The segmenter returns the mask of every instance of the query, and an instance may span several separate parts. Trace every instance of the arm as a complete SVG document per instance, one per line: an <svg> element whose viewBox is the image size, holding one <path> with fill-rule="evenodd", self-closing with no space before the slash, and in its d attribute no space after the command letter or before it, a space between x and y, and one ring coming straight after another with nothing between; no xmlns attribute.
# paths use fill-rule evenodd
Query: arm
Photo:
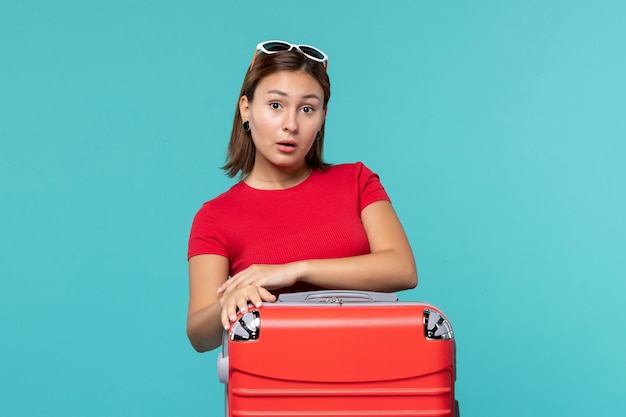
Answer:
<svg viewBox="0 0 626 417"><path fill-rule="evenodd" d="M391 203L387 201L379 201L369 205L363 209L361 217L370 245L370 254L348 258L301 261L299 280L325 288L364 290L390 292L414 288L417 284L417 272L413 254L407 237Z"/></svg>
<svg viewBox="0 0 626 417"><path fill-rule="evenodd" d="M298 261L282 265L254 265L239 273L221 286L218 292L224 294L247 285L257 285L265 288L272 289L291 286L298 281L302 281L325 288L379 291L391 292L415 287L417 283L417 273L414 258L408 240L400 222L390 202L386 201L378 201L367 206L360 215L370 244L371 253L353 257L333 259L321 259Z"/></svg>
<svg viewBox="0 0 626 417"><path fill-rule="evenodd" d="M233 315L239 305L244 309L249 301L258 306L264 301L274 301L275 297L266 290L253 285L244 286L226 295L218 294L216 289L227 280L229 267L227 258L217 255L199 255L192 257L189 261L189 285L190 291L187 322L187 331L188 337L193 347L200 352L211 350L221 345L224 329L228 327L232 318L227 315L229 311Z"/></svg>

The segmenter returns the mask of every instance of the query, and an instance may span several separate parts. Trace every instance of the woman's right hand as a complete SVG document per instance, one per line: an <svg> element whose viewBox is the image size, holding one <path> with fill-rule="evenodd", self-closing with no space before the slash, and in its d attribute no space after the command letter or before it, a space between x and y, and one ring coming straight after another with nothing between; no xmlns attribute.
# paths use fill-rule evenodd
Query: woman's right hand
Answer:
<svg viewBox="0 0 626 417"><path fill-rule="evenodd" d="M245 314L248 310L249 303L258 308L265 302L275 302L277 298L266 289L262 287L254 285L248 285L222 295L219 300L221 308L221 322L225 330L229 330L231 323L235 321L238 312Z"/></svg>
<svg viewBox="0 0 626 417"><path fill-rule="evenodd" d="M236 319L238 310L247 311L249 302L256 306L260 303L276 301L276 297L265 288L254 284L243 285L225 294L219 293L218 289L228 280L229 268L228 258L217 255L206 254L193 256L189 260L189 278L190 292L187 322L187 333L192 346L199 352L205 352L219 347L222 343L224 330L228 330L231 325L231 321Z"/></svg>

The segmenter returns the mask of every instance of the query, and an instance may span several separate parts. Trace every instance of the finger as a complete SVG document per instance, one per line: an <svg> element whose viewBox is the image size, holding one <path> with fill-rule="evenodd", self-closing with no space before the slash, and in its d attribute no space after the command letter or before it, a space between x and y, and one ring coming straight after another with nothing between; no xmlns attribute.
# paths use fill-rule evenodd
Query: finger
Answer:
<svg viewBox="0 0 626 417"><path fill-rule="evenodd" d="M239 296L237 298L237 305L238 311L242 314L243 314L247 313L249 300L250 298L246 291Z"/></svg>
<svg viewBox="0 0 626 417"><path fill-rule="evenodd" d="M241 295L239 295L229 299L229 300L224 306L223 311L225 315L229 328L230 324L236 321L237 317L238 310L241 303L240 301Z"/></svg>
<svg viewBox="0 0 626 417"><path fill-rule="evenodd" d="M264 289L259 287L259 291L254 292L250 294L249 295L249 302L253 304L256 308L259 308L264 300L262 294L261 290L263 290Z"/></svg>
<svg viewBox="0 0 626 417"><path fill-rule="evenodd" d="M222 325L226 331L228 331L230 327L230 323L231 323L229 319L228 312L226 308L222 308L221 315L221 321Z"/></svg>
<svg viewBox="0 0 626 417"><path fill-rule="evenodd" d="M259 294L261 298L263 301L274 302L276 301L277 297L271 293L266 289L262 287L259 287Z"/></svg>
<svg viewBox="0 0 626 417"><path fill-rule="evenodd" d="M237 279L231 278L228 282L227 284L221 286L221 288L217 291L226 294L236 290L239 289L243 288L251 284L242 278Z"/></svg>
<svg viewBox="0 0 626 417"><path fill-rule="evenodd" d="M219 294L223 294L224 293L232 286L233 278L231 278L227 280L217 289L217 293Z"/></svg>
<svg viewBox="0 0 626 417"><path fill-rule="evenodd" d="M246 269L236 274L229 279L220 286L217 291L219 293L225 293L233 291L238 288L242 288L248 284L245 283L246 273L245 275Z"/></svg>
<svg viewBox="0 0 626 417"><path fill-rule="evenodd" d="M242 288L248 285L255 285L255 273L258 269L258 265L252 265L247 268L235 274L222 285L218 292L225 293L234 290L238 288Z"/></svg>

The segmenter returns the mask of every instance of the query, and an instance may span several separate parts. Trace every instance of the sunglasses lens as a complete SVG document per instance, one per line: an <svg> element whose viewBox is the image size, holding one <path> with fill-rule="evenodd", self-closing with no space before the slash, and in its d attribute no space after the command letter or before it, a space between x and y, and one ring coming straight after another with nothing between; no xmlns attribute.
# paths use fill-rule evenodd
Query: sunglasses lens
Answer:
<svg viewBox="0 0 626 417"><path fill-rule="evenodd" d="M291 45L287 43L281 42L268 42L261 45L269 52L275 52L286 51L290 49Z"/></svg>
<svg viewBox="0 0 626 417"><path fill-rule="evenodd" d="M305 54L311 57L321 60L325 59L325 55L319 50L315 48L308 46L299 46L300 50Z"/></svg>

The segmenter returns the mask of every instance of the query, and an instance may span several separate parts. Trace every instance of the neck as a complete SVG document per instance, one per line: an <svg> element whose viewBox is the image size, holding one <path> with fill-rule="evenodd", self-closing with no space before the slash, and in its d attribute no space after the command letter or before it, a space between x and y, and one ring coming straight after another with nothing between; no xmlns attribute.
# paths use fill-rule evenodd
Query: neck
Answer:
<svg viewBox="0 0 626 417"><path fill-rule="evenodd" d="M311 167L306 166L292 172L276 172L268 174L257 172L254 168L245 179L244 182L254 188L272 190L291 188L303 182L309 175L311 171Z"/></svg>

